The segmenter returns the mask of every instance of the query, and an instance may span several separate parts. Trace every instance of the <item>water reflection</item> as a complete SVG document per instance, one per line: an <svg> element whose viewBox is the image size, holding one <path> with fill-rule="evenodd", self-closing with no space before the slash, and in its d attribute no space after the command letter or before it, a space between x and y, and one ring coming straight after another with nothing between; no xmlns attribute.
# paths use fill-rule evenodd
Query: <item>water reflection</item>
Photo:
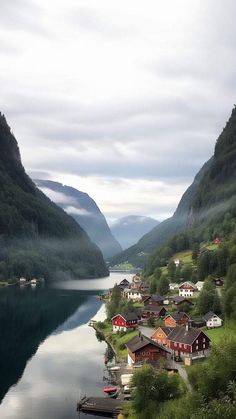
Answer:
<svg viewBox="0 0 236 419"><path fill-rule="evenodd" d="M2 401L0 408L0 419L55 419L79 418L76 412L76 403L80 395L85 393L95 395L102 395L103 360L106 344L97 340L93 329L87 326L88 321L97 314L97 318L102 319L105 314L102 302L96 298L97 290L104 289L104 284L98 280L95 286L96 291L89 291L79 290L80 281L72 284L78 286L77 290L65 289L64 284L58 289L54 288L27 287L21 288L11 287L0 291L0 397ZM112 276L106 288L123 279L124 275L120 274Z"/></svg>

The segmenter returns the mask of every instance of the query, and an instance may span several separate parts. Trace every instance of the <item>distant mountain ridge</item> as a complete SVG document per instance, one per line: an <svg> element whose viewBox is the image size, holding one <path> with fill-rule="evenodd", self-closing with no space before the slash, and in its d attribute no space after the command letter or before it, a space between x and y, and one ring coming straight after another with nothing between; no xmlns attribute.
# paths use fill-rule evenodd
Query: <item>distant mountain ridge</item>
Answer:
<svg viewBox="0 0 236 419"><path fill-rule="evenodd" d="M61 183L48 180L36 179L34 181L39 188L51 199L73 217L78 224L86 231L90 238L101 250L105 258L110 257L120 252L122 249L118 241L113 236L104 216L95 202L88 194L80 191L72 187L61 184Z"/></svg>
<svg viewBox="0 0 236 419"><path fill-rule="evenodd" d="M68 215L45 196L35 185L26 173L22 164L18 144L9 127L4 116L0 113L0 243L0 280L20 276L53 278L66 276L74 278L104 276L108 274L101 252L90 240L82 228Z"/></svg>
<svg viewBox="0 0 236 419"><path fill-rule="evenodd" d="M216 143L214 155L203 166L196 176L193 182L183 195L177 208L173 216L161 223L144 236L134 245L110 260L111 265L127 261L131 262L136 266L144 266L149 256L160 246L164 244L173 236L194 227L199 231L203 229L211 229L214 227L208 225L214 218L220 227L221 219L227 211L231 211L228 217L233 217L236 210L236 183L235 179L236 173L236 108L234 107L231 115ZM210 237L210 230L206 236Z"/></svg>
<svg viewBox="0 0 236 419"><path fill-rule="evenodd" d="M114 257L110 261L111 265L128 261L137 267L143 267L145 264L148 258L155 249L163 244L172 236L184 230L191 223L190 210L191 202L196 192L202 177L209 166L211 161L211 158L201 169L196 176L193 182L183 195L173 216L160 223L145 235L134 245Z"/></svg>
<svg viewBox="0 0 236 419"><path fill-rule="evenodd" d="M117 220L110 226L112 233L121 245L123 249L125 249L131 246L137 242L142 236L148 232L160 222L150 217L143 216L139 215L128 215L130 216L123 217Z"/></svg>

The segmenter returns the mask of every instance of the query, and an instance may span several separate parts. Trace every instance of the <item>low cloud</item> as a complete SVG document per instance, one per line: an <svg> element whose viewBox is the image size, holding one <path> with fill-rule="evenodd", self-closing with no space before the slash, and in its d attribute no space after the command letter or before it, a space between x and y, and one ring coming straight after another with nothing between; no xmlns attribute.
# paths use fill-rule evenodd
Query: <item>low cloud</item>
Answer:
<svg viewBox="0 0 236 419"><path fill-rule="evenodd" d="M213 153L215 142L225 123L235 102L236 40L235 18L236 6L232 0L215 0L213 9L211 0L181 0L177 3L150 0L148 7L139 1L129 0L125 5L121 2L99 1L71 0L68 4L61 0L43 3L38 0L9 0L1 6L0 51L1 57L0 80L2 110L6 115L20 146L23 163L29 173L40 173L41 178L61 181L86 192L98 202L101 209L111 219L132 213L152 215L160 219L172 213L184 190L201 166ZM62 203L74 206L61 196ZM125 187L126 194L120 192Z"/></svg>

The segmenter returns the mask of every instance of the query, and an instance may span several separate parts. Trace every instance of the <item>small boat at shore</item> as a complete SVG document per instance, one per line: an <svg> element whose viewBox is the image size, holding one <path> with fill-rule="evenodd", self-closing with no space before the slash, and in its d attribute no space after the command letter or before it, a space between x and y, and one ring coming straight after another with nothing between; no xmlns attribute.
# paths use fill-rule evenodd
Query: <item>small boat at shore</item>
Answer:
<svg viewBox="0 0 236 419"><path fill-rule="evenodd" d="M120 366L112 366L114 367L110 367L109 370L110 371L116 371L120 370Z"/></svg>
<svg viewBox="0 0 236 419"><path fill-rule="evenodd" d="M112 395L116 393L118 389L118 387L116 386L106 386L103 388L103 392L107 394L108 395Z"/></svg>

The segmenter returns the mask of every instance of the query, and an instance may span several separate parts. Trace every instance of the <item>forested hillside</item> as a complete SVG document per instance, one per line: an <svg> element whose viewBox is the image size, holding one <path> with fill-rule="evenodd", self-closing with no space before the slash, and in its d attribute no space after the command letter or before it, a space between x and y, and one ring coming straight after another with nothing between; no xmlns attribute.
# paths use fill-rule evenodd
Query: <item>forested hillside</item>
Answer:
<svg viewBox="0 0 236 419"><path fill-rule="evenodd" d="M72 187L64 185L60 183L47 180L40 180L38 179L34 181L38 187L59 206L62 208L75 219L78 224L86 231L92 241L99 247L102 252L104 257L107 258L113 256L121 251L121 247L119 243L112 234L105 218L94 200L86 193L80 191Z"/></svg>
<svg viewBox="0 0 236 419"><path fill-rule="evenodd" d="M101 252L89 239L87 235L74 220L52 202L38 189L27 175L22 165L18 145L8 125L4 116L0 113L0 243L0 279L4 280L22 275L29 277L36 276L42 276L46 278L59 277L90 277L106 275L107 271Z"/></svg>
<svg viewBox="0 0 236 419"><path fill-rule="evenodd" d="M236 210L236 183L235 179L236 169L236 108L234 108L229 120L218 139L216 143L214 155L202 168L195 178L193 183L187 190L183 196L173 217L161 223L149 233L141 238L137 244L123 252L115 258L111 260L112 264L127 260L137 266L144 266L150 254L156 249L165 243L176 234L186 231L188 235L192 236L191 228L193 228L198 241L205 240L211 240L215 235L224 234L223 220L229 227L231 219L234 225Z"/></svg>

